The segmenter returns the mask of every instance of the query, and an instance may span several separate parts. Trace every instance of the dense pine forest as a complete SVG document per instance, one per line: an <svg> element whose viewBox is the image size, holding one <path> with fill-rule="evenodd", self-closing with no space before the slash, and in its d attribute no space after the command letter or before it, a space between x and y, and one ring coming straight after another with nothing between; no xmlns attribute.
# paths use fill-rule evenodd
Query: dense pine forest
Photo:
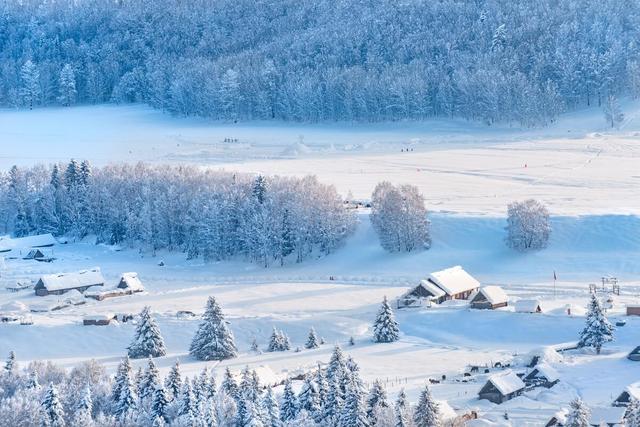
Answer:
<svg viewBox="0 0 640 427"><path fill-rule="evenodd" d="M407 1L255 0L9 0L0 3L0 105L25 108L53 105L142 102L178 115L195 115L227 120L270 119L305 121L357 120L366 121L455 117L493 122L513 122L531 126L549 124L561 112L601 103L610 95L624 96L640 94L640 3L629 0L540 1L480 0Z"/></svg>

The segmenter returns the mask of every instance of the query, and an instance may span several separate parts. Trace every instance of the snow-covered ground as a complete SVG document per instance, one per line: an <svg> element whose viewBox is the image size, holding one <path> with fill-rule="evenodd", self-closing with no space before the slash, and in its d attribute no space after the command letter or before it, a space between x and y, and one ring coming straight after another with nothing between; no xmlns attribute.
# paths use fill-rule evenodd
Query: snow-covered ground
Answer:
<svg viewBox="0 0 640 427"><path fill-rule="evenodd" d="M230 321L242 355L219 365L240 369L245 365L260 366L277 378L327 362L333 343L339 343L360 363L365 381L382 378L392 395L405 386L412 400L428 378L448 378L432 388L437 398L446 399L457 409L478 408L483 415L499 418L507 411L515 425L539 425L578 393L592 406L609 404L625 386L640 379L640 362L627 361L626 354L640 342L640 319L627 318L628 324L616 330L616 340L599 356L572 351L549 361L560 373L561 383L549 390L538 389L499 407L475 398L487 375L461 376L472 365L493 365L545 346L574 341L583 324L589 283L597 283L604 274L620 278L622 294L615 298L611 318L620 319L627 303L640 303L640 200L638 196L640 147L640 103L624 104L627 120L620 131L608 131L598 109L566 115L549 128L528 130L505 126L491 127L454 120L435 120L421 123L308 125L257 123L210 123L202 120L172 118L142 106L108 106L0 112L1 167L85 158L98 165L114 161L182 162L211 167L275 174L317 174L321 181L334 183L345 196L349 191L357 198L368 198L376 183L384 179L420 186L432 215L433 247L428 251L405 254L387 254L380 248L365 211L360 212L358 229L342 248L330 256L282 268L265 269L238 260L211 264L185 260L183 254L161 253L154 257L134 249L92 245L90 239L44 250L57 259L52 264L7 258L0 273L0 305L19 302L30 308L45 301L28 290L10 294L3 285L45 274L100 267L109 284L114 285L122 272L137 271L147 291L46 313L30 313L34 325L0 324L0 355L15 349L19 360L48 359L67 367L93 357L113 369L133 336L134 325L126 323L100 327L82 326L82 316L109 313L137 313L148 304L159 323L170 354L157 362L164 373L179 358L187 375L197 372L205 365L190 358L186 351L199 319L176 317L181 309L201 314L208 295L216 296ZM371 323L383 296L395 299L431 271L460 264L483 283L503 285L513 302L520 298L540 298L547 312L541 315L514 313L510 307L496 311L473 311L463 305L399 310L402 339L394 344L372 344ZM551 207L553 231L548 249L525 256L508 250L504 244L504 213L508 202L527 197L539 198ZM295 346L302 345L312 325L328 343L317 350L256 355L248 350L253 337L264 348L273 325L285 330ZM554 270L559 278L555 288L552 279ZM357 345L347 346L352 335Z"/></svg>

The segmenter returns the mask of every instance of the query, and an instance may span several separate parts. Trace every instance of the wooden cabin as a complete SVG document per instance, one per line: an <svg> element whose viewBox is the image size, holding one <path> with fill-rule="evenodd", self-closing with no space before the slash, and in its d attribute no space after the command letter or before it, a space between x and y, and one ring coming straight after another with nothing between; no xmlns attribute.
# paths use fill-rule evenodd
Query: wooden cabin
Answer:
<svg viewBox="0 0 640 427"><path fill-rule="evenodd" d="M613 402L611 406L618 407L626 407L634 400L640 400L640 388L635 385L627 387Z"/></svg>
<svg viewBox="0 0 640 427"><path fill-rule="evenodd" d="M508 304L508 296L500 286L484 286L471 298L470 307L476 309L495 309L507 306Z"/></svg>
<svg viewBox="0 0 640 427"><path fill-rule="evenodd" d="M626 315L629 316L640 316L640 305L636 304L628 304L626 307Z"/></svg>
<svg viewBox="0 0 640 427"><path fill-rule="evenodd" d="M29 253L22 259L27 260L34 260L45 259L46 257L44 253L39 249L33 249L29 251Z"/></svg>
<svg viewBox="0 0 640 427"><path fill-rule="evenodd" d="M480 286L479 282L469 274L460 266L457 266L432 273L427 280L434 284L444 292L444 296L439 298L436 302L440 303L446 300L459 299L468 299L471 294L479 290Z"/></svg>
<svg viewBox="0 0 640 427"><path fill-rule="evenodd" d="M112 321L116 320L116 315L112 313L106 313L108 314L97 315L85 316L83 319L83 326L102 326L109 325Z"/></svg>
<svg viewBox="0 0 640 427"><path fill-rule="evenodd" d="M536 299L522 299L515 302L514 306L515 312L520 313L543 313L541 302Z"/></svg>
<svg viewBox="0 0 640 427"><path fill-rule="evenodd" d="M118 289L122 289L130 291L131 293L144 291L144 287L138 276L138 274L134 272L126 272L128 273L123 273L117 286Z"/></svg>
<svg viewBox="0 0 640 427"><path fill-rule="evenodd" d="M558 372L546 363L543 362L538 364L526 375L523 378L524 383L528 386L532 386L536 387L539 386L547 388L551 388L552 387L559 382L559 376Z"/></svg>
<svg viewBox="0 0 640 427"><path fill-rule="evenodd" d="M92 287L99 286L104 286L105 281L98 267L93 269L78 271L79 272L44 275L39 279L34 288L35 294L39 296L56 295L63 294L71 290L76 290L83 292Z"/></svg>
<svg viewBox="0 0 640 427"><path fill-rule="evenodd" d="M486 383L479 392L479 399L485 399L497 404L500 404L520 395L524 392L526 385L513 371L507 371L502 373L493 375L489 377Z"/></svg>

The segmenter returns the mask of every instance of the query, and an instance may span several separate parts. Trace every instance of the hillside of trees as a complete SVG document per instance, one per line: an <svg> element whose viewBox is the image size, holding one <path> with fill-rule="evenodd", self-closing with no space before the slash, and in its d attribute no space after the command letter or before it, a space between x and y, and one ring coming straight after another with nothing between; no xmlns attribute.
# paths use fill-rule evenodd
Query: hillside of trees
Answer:
<svg viewBox="0 0 640 427"><path fill-rule="evenodd" d="M0 106L31 108L40 106L124 102L142 102L177 115L196 115L225 120L270 119L303 121L420 119L433 116L456 117L491 122L512 122L532 126L548 124L563 111L602 103L610 95L640 95L640 3L630 0L517 1L505 0L380 1L326 0L56 0L9 0L0 2Z"/></svg>
<svg viewBox="0 0 640 427"><path fill-rule="evenodd" d="M30 168L13 167L8 173L0 172L0 232L20 237L32 234L49 233L77 238L94 236L97 243L131 245L154 253L159 249L184 251L189 258L202 257L206 260L221 260L240 257L264 266L304 261L312 255L328 254L338 248L355 227L355 215L347 209L334 187L321 184L314 177L296 178L268 177L205 170L191 167L112 165L94 169L86 161L79 163L72 159L67 165L37 166Z"/></svg>

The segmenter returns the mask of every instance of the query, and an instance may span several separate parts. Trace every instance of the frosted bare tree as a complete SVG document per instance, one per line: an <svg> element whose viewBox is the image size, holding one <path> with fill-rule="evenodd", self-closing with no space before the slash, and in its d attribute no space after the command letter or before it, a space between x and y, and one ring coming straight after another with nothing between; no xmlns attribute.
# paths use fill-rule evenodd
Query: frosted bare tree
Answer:
<svg viewBox="0 0 640 427"><path fill-rule="evenodd" d="M372 203L371 222L379 237L382 247L389 252L407 252L422 249L427 249L431 246L430 229L430 223L428 219L423 196L415 186L409 185L395 186L388 182L381 182L376 187L372 196Z"/></svg>
<svg viewBox="0 0 640 427"><path fill-rule="evenodd" d="M548 245L551 229L548 210L543 204L533 199L531 199L521 202L513 202L508 206L507 233L506 242L507 246L518 251L523 252L543 249Z"/></svg>

